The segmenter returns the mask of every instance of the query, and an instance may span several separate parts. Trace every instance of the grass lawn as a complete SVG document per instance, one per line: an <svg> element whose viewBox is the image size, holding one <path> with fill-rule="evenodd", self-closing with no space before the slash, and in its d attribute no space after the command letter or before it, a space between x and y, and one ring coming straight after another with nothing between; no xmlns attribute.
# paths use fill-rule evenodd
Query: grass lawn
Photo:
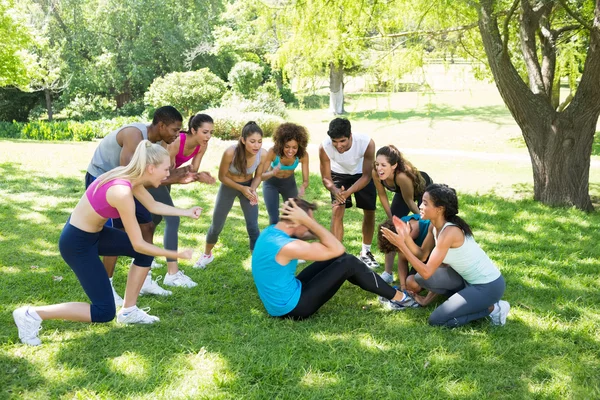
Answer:
<svg viewBox="0 0 600 400"><path fill-rule="evenodd" d="M205 270L192 269L190 260L180 265L200 285L193 289L174 289L170 298L140 297L139 306L150 306L161 322L150 327L46 321L41 332L42 346L34 348L19 344L11 313L18 305L87 300L73 273L60 257L57 245L62 226L83 192L83 174L96 144L0 141L0 398L257 398L345 398L349 399L426 398L561 398L600 398L600 341L599 212L586 214L576 210L550 208L531 201L531 165L520 157L527 154L510 140L518 136L511 121L489 128L506 119L505 112L488 103L491 123L460 113L478 108L459 104L455 110L438 102L430 122L414 108L416 115L394 123L391 118L356 114L374 108L371 103L382 100L374 96L355 106L350 117L383 142L397 124L399 141L407 139L409 159L439 182L446 181L460 190L461 214L471 225L477 240L499 267L509 283L505 297L513 306L506 327L494 327L484 320L453 330L429 327L426 322L432 308L393 313L383 310L372 295L348 284L312 318L304 322L282 321L267 317L252 282L249 249L241 210L235 206L215 250L216 260ZM210 221L217 186L198 185L176 186L173 197L179 206L201 205L205 214L197 221L181 219L180 246L201 250ZM293 111L291 118L310 127L313 143L318 143L328 120L322 110ZM312 175L307 197L322 204L315 217L328 227L330 213L318 173ZM349 252L357 254L360 244L360 212L350 208L347 215L345 243ZM214 171L226 142L214 140L203 166ZM414 139L405 130L410 123L421 126L423 137L430 135L431 143L449 143L438 147ZM124 291L128 260L120 260L114 283L120 293ZM591 191L597 200L600 189L600 174L591 168ZM440 125L456 129L455 123L473 124L469 130L439 131ZM311 148L311 171L318 172L315 148ZM261 203L260 227L267 226L266 211ZM378 222L384 219L382 208L378 208ZM474 136L479 130L486 141ZM473 143L464 148L455 143Z"/></svg>

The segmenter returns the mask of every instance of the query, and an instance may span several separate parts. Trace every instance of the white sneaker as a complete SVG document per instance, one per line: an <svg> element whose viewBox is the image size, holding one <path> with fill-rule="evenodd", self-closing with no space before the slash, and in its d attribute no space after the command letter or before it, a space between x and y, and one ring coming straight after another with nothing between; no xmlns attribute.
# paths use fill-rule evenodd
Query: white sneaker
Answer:
<svg viewBox="0 0 600 400"><path fill-rule="evenodd" d="M211 253L207 255L203 253L196 263L194 264L193 268L205 269L209 263L210 264L214 259L214 257L212 251L211 252Z"/></svg>
<svg viewBox="0 0 600 400"><path fill-rule="evenodd" d="M161 320L158 317L147 314L150 310L149 306L143 309L136 307L135 309L125 314L122 309L117 315L117 322L124 324L152 324Z"/></svg>
<svg viewBox="0 0 600 400"><path fill-rule="evenodd" d="M298 259L297 262L298 266L300 264L302 264L306 263L306 260L302 259Z"/></svg>
<svg viewBox="0 0 600 400"><path fill-rule="evenodd" d="M166 274L163 282L166 286L191 288L197 286L197 283L190 278L180 269L177 273L173 274Z"/></svg>
<svg viewBox="0 0 600 400"><path fill-rule="evenodd" d="M29 306L23 306L13 310L13 315L14 321L18 329L18 334L22 343L34 346L40 345L41 341L38 336L38 333L41 328L42 320L39 321L32 316L28 314Z"/></svg>
<svg viewBox="0 0 600 400"><path fill-rule="evenodd" d="M112 280L110 280L110 283L115 304L116 307L122 307L124 302L123 298L120 296L118 294L115 289L113 285Z"/></svg>
<svg viewBox="0 0 600 400"><path fill-rule="evenodd" d="M168 296L172 294L172 292L164 289L158 285L158 281L163 277L159 275L156 280L152 280L152 277L150 271L149 272L140 291L140 295L151 294L151 295Z"/></svg>
<svg viewBox="0 0 600 400"><path fill-rule="evenodd" d="M384 271L384 272L380 274L380 276L386 283L391 284L393 281L393 274L391 274L386 271Z"/></svg>
<svg viewBox="0 0 600 400"><path fill-rule="evenodd" d="M370 251L368 251L364 254L361 252L358 257L368 268L373 269L379 268L379 264L378 263Z"/></svg>
<svg viewBox="0 0 600 400"><path fill-rule="evenodd" d="M510 305L507 301L501 300L495 305L500 309L496 313L490 314L491 322L494 325L500 326L504 326L506 322L510 309Z"/></svg>
<svg viewBox="0 0 600 400"><path fill-rule="evenodd" d="M153 260L151 265L151 269L162 268L163 266L163 265L159 263L154 260Z"/></svg>

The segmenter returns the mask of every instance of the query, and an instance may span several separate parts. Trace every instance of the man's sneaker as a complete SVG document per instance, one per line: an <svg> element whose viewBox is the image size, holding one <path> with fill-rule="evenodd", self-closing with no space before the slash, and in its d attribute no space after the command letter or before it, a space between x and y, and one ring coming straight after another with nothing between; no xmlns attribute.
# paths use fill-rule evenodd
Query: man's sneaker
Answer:
<svg viewBox="0 0 600 400"><path fill-rule="evenodd" d="M178 272L172 275L167 273L163 281L166 286L191 288L197 286L197 283L193 281L180 269Z"/></svg>
<svg viewBox="0 0 600 400"><path fill-rule="evenodd" d="M510 305L507 301L501 300L495 305L500 309L494 314L490 314L491 322L494 325L501 326L505 325L507 317L509 313L510 309Z"/></svg>
<svg viewBox="0 0 600 400"><path fill-rule="evenodd" d="M117 315L117 322L124 324L152 324L161 320L158 317L147 314L147 312L151 309L148 307L141 309L137 307L135 309L125 314L122 309Z"/></svg>
<svg viewBox="0 0 600 400"><path fill-rule="evenodd" d="M406 309L406 307L399 305L398 302L389 300L383 297L379 296L378 299L380 303L385 309L393 311L402 311Z"/></svg>
<svg viewBox="0 0 600 400"><path fill-rule="evenodd" d="M162 268L163 266L163 265L159 263L154 260L153 260L151 265L151 269Z"/></svg>
<svg viewBox="0 0 600 400"><path fill-rule="evenodd" d="M116 307L122 307L124 302L123 298L120 296L118 294L115 289L111 279L110 283L115 304Z"/></svg>
<svg viewBox="0 0 600 400"><path fill-rule="evenodd" d="M193 268L205 269L209 263L210 264L214 259L214 257L212 251L211 252L211 253L207 255L203 253L196 263L194 264Z"/></svg>
<svg viewBox="0 0 600 400"><path fill-rule="evenodd" d="M13 310L13 315L14 321L18 329L18 334L22 343L34 346L40 345L41 341L38 336L38 333L41 328L41 320L39 321L29 314L28 315L29 306L23 306Z"/></svg>
<svg viewBox="0 0 600 400"><path fill-rule="evenodd" d="M172 294L172 292L164 289L158 285L158 281L163 277L159 276L155 279L157 280L152 280L151 274L149 272L140 291L140 295L151 294L151 295L168 296Z"/></svg>
<svg viewBox="0 0 600 400"><path fill-rule="evenodd" d="M371 269L375 269L379 267L379 265L370 251L367 251L364 255L361 251L361 254L359 255L359 259L364 263Z"/></svg>
<svg viewBox="0 0 600 400"><path fill-rule="evenodd" d="M391 274L386 271L384 271L384 272L380 274L381 278L387 283L390 284L393 282L393 274Z"/></svg>

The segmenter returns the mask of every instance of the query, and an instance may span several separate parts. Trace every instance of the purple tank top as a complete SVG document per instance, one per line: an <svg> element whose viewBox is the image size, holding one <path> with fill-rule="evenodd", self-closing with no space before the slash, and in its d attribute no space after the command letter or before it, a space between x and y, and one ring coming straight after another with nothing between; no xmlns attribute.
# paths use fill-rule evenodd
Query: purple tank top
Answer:
<svg viewBox="0 0 600 400"><path fill-rule="evenodd" d="M117 209L111 206L106 199L106 193L109 188L116 185L122 185L130 187L133 187L129 181L122 179L115 179L104 184L97 189L99 182L98 178L86 189L86 196L95 212L103 218L119 218L120 216Z"/></svg>
<svg viewBox="0 0 600 400"><path fill-rule="evenodd" d="M175 158L175 168L179 168L178 167L194 157L199 151L200 150L200 146L196 146L194 150L191 155L187 156L184 155L185 144L186 140L186 133L184 132L180 132L180 144L179 151Z"/></svg>

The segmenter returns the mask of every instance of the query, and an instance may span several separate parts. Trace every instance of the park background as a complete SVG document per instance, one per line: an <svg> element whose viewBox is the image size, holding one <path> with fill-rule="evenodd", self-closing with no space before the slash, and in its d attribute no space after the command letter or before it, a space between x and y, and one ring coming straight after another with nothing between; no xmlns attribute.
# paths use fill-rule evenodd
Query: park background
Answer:
<svg viewBox="0 0 600 400"><path fill-rule="evenodd" d="M0 25L11 51L0 52L0 138L0 228L0 398L511 398L599 398L600 348L598 213L536 201L531 158L522 131L502 97L477 37L477 13L465 6L436 1L427 6L397 2L388 19L375 15L390 37L370 45L330 47L339 34L360 35L376 32L361 19L365 10L343 2L307 2L303 12L296 2L269 2L69 1L2 1ZM100 138L128 121L147 121L154 107L173 103L187 116L204 109L216 119L216 131L200 169L215 173L223 150L234 142L246 120L256 119L270 137L277 124L285 120L305 125L310 133L311 182L306 198L321 205L315 217L326 227L329 223L328 194L319 180L317 149L339 104L333 84L342 70L344 116L351 120L354 132L368 133L378 146L393 143L421 170L459 190L460 213L472 226L475 237L508 279L506 298L513 306L506 326L498 329L485 320L454 330L432 328L426 322L432 308L393 313L382 310L373 296L347 284L313 319L299 323L269 319L259 300L252 281L243 216L235 206L215 251L216 259L207 270L192 270L190 260L180 265L200 285L193 289L176 289L170 298L141 297L140 306L149 306L162 322L152 326L91 325L59 321L45 321L40 348L20 345L10 312L20 305L87 300L76 279L57 251L58 236L69 214L84 191L83 175ZM174 187L173 196L178 207L201 205L205 211L198 221L182 221L179 246L202 250L218 185L191 184ZM557 62L559 97L562 103L576 93L583 76L591 35L572 27ZM561 29L591 20L594 2L553 2L553 22ZM588 153L578 154L589 161L589 201L597 208L600 202L600 143L595 122ZM361 213L352 208L347 215L345 244L349 253L359 253ZM347 25L325 26L328 4L355 17L361 32ZM526 10L515 7L513 19L507 18L515 2L494 2L513 34ZM124 290L128 261L121 260L114 280L118 292ZM280 39L295 36L317 38L322 47ZM260 227L267 226L266 210L261 202ZM513 62L527 83L526 65ZM154 239L159 244L164 223ZM379 207L378 223L386 217ZM336 67L340 54L347 58Z"/></svg>

